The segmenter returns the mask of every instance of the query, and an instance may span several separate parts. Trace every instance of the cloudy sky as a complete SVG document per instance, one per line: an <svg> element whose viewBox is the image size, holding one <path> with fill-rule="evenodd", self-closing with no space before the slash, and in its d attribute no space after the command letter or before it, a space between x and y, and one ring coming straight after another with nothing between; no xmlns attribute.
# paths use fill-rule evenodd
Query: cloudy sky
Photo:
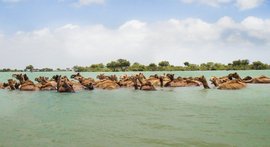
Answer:
<svg viewBox="0 0 270 147"><path fill-rule="evenodd" d="M132 62L136 61L145 64L162 60L168 60L171 64L181 65L186 61L193 63L199 63L211 61L223 63L227 63L236 59L248 59L252 61L259 60L270 63L270 4L269 0L45 0L0 0L0 53L1 57L0 68L24 68L27 64L32 64L36 67L71 67L75 65L90 65L94 63L105 63L120 58L125 58Z"/></svg>

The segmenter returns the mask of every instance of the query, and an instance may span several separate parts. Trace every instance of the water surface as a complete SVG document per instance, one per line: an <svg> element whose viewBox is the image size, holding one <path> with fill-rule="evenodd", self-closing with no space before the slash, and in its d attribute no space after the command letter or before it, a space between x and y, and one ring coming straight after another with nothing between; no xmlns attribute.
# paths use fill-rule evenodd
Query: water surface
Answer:
<svg viewBox="0 0 270 147"><path fill-rule="evenodd" d="M244 146L270 146L270 85L249 85L246 89L235 91L222 91L214 89L205 90L201 87L191 88L165 88L152 92L136 91L132 89L81 91L73 94L62 94L54 92L25 92L0 90L0 146L76 146L156 146ZM178 75L185 76L195 76L204 75L208 78L213 75L221 76L229 73L229 71L215 71L213 72L172 72ZM256 76L263 75L270 76L270 71L238 71L241 76ZM51 76L58 73L27 73L31 79L40 75L47 75ZM12 73L0 73L0 82L10 78ZM98 73L82 73L83 75L95 77ZM68 76L73 73L60 73ZM146 75L154 74L147 71ZM124 74L122 73L115 73L118 75Z"/></svg>

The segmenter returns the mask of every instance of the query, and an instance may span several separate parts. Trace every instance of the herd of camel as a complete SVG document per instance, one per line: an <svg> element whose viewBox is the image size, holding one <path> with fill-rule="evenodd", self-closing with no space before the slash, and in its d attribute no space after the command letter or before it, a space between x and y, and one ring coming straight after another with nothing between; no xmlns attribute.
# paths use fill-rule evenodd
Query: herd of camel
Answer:
<svg viewBox="0 0 270 147"><path fill-rule="evenodd" d="M125 75L118 77L114 75L107 76L103 74L98 75L96 80L92 78L88 78L84 77L79 73L70 76L70 80L67 76L55 75L50 79L47 77L41 77L35 78L36 83L30 80L26 74L14 74L11 76L17 80L10 79L5 83L0 83L0 89L16 90L27 91L51 91L51 90L59 92L74 92L82 90L94 90L95 88L100 89L109 89L107 90L122 88L120 87L133 88L136 90L154 91L158 87L191 87L202 86L206 89L210 88L207 80L204 76L198 77L190 77L186 78L182 77L177 77L173 74L153 75L147 78L141 73L131 76ZM228 75L221 77L211 77L210 81L217 89L224 90L235 90L245 88L249 83L253 83L270 84L270 78L265 76L255 77L249 77L242 78L236 73L232 73Z"/></svg>

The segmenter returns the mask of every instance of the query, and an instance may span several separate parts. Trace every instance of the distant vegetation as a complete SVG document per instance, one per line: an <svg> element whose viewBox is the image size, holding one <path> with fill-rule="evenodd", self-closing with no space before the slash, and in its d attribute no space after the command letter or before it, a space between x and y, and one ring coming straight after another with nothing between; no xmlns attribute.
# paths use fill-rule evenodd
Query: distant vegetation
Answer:
<svg viewBox="0 0 270 147"><path fill-rule="evenodd" d="M98 72L119 71L195 71L199 70L203 71L212 70L263 70L270 69L270 65L257 61L250 63L250 61L248 60L236 60L231 63L227 64L216 63L212 62L203 63L199 65L186 62L183 63L183 66L178 66L172 65L167 61L162 61L157 64L153 63L151 63L148 65L144 65L137 62L136 62L132 64L127 60L123 59L117 59L119 60L109 62L105 65L101 63L99 64L94 64L90 66L85 67L79 66L74 66L73 69L76 72Z"/></svg>
<svg viewBox="0 0 270 147"><path fill-rule="evenodd" d="M61 71L71 71L73 70L69 68L63 69L58 68L54 70L55 69L49 68L42 68L40 69L36 68L35 69L33 65L29 65L24 69L12 69L8 68L0 69L0 72L51 72L56 71L54 72Z"/></svg>
<svg viewBox="0 0 270 147"><path fill-rule="evenodd" d="M12 69L0 69L0 72L21 72L25 71L32 72L42 72L63 71L88 72L108 72L129 71L196 71L201 70L199 71L216 70L265 70L270 69L270 65L260 62L262 61L257 61L251 62L247 59L243 60L235 60L228 64L217 63L211 62L203 63L199 65L197 64L193 64L189 62L184 62L182 66L171 65L168 61L162 61L157 64L155 63L151 63L148 65L144 65L137 62L136 62L132 64L128 60L124 59L117 59L119 60L109 62L105 65L102 63L97 64L93 64L89 66L83 67L85 66L74 66L71 70L70 68L64 69L57 68L56 70L49 68L36 69L33 65L28 65L24 70Z"/></svg>

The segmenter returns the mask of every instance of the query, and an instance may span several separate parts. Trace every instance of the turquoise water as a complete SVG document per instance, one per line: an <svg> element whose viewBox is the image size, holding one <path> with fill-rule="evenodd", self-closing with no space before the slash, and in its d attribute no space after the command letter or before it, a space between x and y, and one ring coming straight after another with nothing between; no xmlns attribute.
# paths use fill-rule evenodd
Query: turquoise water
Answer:
<svg viewBox="0 0 270 147"><path fill-rule="evenodd" d="M0 146L55 146L59 147L64 146L134 146L214 146L270 146L270 85L249 85L246 89L235 91L222 91L214 89L205 90L201 87L191 88L165 88L150 92L140 91L136 91L132 89L104 90L84 91L71 94L62 94L54 92L25 92L0 90ZM194 76L205 75L208 77L215 75L220 76L225 75L230 72L224 71L216 71L212 72L174 72L175 74L183 76ZM241 76L258 76L263 75L270 76L270 71L239 71ZM30 78L33 78L40 75L53 75L58 73L28 73ZM0 73L0 81L3 81L10 77L12 73ZM83 75L95 77L96 73L82 73ZM69 75L73 73L60 73L65 75ZM145 73L148 75L154 73Z"/></svg>

